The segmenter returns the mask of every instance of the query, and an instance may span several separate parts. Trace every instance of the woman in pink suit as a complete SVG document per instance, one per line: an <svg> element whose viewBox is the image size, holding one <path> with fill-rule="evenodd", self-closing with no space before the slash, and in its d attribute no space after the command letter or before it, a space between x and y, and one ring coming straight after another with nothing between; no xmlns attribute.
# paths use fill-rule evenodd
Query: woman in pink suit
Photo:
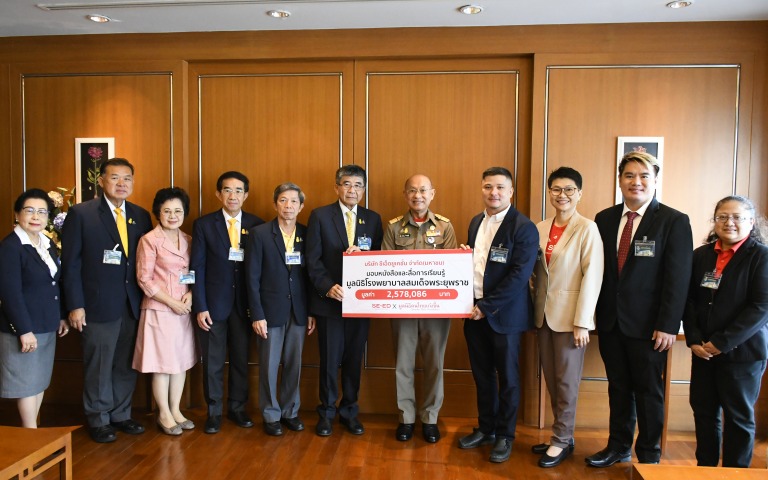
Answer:
<svg viewBox="0 0 768 480"><path fill-rule="evenodd" d="M194 335L191 319L192 294L189 285L194 282L194 273L189 271L191 237L180 230L189 207L189 197L183 189L170 187L159 190L154 198L152 210L159 223L154 229L141 238L137 251L137 280L145 295L141 305L141 314L132 368L145 373L153 373L152 385L153 395L159 410L157 421L159 428L167 435L180 435L185 430L194 429L194 424L183 416L179 408L187 372L196 362Z"/></svg>

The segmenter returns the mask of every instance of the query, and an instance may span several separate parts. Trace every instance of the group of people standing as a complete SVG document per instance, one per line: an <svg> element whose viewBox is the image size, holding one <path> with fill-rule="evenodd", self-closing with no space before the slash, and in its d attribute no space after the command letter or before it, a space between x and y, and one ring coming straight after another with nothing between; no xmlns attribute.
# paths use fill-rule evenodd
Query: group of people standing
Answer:
<svg viewBox="0 0 768 480"><path fill-rule="evenodd" d="M226 172L217 179L216 195L223 207L194 221L192 238L180 230L189 211L189 196L179 187L158 190L151 209L159 224L153 229L148 211L127 201L133 190L134 168L126 159L110 159L102 165L98 181L104 195L70 208L62 235L62 261L43 232L52 204L44 190L26 190L13 205L18 226L0 243L0 397L17 398L23 426L35 428L43 393L50 381L56 338L75 328L82 334L84 374L83 404L92 440L103 443L115 441L117 431L140 435L145 427L130 417L137 371L151 373L159 429L172 436L196 427L179 409L187 371L201 357L206 405L205 433L219 433L224 409L224 366L228 359L227 418L242 428L254 426L246 410L249 393L248 361L252 333L256 336L259 361L259 403L265 433L276 436L306 428L299 415L301 358L305 338L317 330L320 358L317 436L332 436L335 416L351 434L362 435L358 398L369 319L343 318L342 256L362 250L472 249L474 305L463 325L472 372L477 387L478 427L458 440L463 450L492 444L489 461L499 463L510 459L521 391L518 357L522 333L536 327L541 363L555 418L550 442L532 446L541 467L555 467L573 453L576 404L589 331L596 330L609 384L610 424L607 448L585 458L590 466L603 467L629 460L636 423L640 432L634 447L639 462L658 463L664 408L663 372L682 319L692 356L691 393L699 465L718 465L721 445L723 466L750 466L755 427L754 407L768 356L768 250L763 244L764 223L748 199L732 195L717 203L709 242L694 251L688 216L657 202L654 193L660 166L652 155L633 151L622 158L617 175L624 202L600 212L593 223L576 211L583 192L580 172L564 166L549 174L548 191L555 215L536 225L513 207L513 176L505 167L492 167L482 173L481 192L485 210L470 221L466 244L460 244L449 219L429 209L436 190L426 175L408 177L402 190L408 211L382 226L380 215L359 205L367 185L366 171L353 164L337 169L334 188L339 200L311 211L307 227L297 222L306 196L295 183L279 184L272 195L277 218L267 223L242 209L249 192L248 178L240 172ZM391 319L396 358L397 441L411 441L418 418L426 442L439 442L438 414L444 399L443 366L450 319ZM423 399L417 405L414 378L417 351L423 356Z"/></svg>

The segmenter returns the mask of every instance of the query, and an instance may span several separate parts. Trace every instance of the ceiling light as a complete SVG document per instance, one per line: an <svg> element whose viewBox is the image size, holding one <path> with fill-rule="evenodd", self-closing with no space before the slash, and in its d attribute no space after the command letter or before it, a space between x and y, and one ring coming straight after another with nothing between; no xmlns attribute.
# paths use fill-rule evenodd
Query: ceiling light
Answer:
<svg viewBox="0 0 768 480"><path fill-rule="evenodd" d="M103 15L93 14L89 15L85 15L87 19L97 23L105 23L113 21L111 18Z"/></svg>
<svg viewBox="0 0 768 480"><path fill-rule="evenodd" d="M288 11L284 10L270 10L266 12L270 17L281 19L289 17L292 14Z"/></svg>
<svg viewBox="0 0 768 480"><path fill-rule="evenodd" d="M478 5L465 5L458 8L458 11L464 14L469 15L473 15L481 13L483 11L483 7Z"/></svg>
<svg viewBox="0 0 768 480"><path fill-rule="evenodd" d="M677 1L673 1L666 4L667 7L675 9L687 7L693 4L695 0L675 0Z"/></svg>

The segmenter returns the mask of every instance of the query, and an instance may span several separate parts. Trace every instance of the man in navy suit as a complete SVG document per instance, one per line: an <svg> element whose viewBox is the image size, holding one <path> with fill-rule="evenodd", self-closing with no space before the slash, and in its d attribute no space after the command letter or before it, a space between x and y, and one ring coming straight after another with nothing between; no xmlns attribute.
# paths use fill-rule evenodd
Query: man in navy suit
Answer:
<svg viewBox="0 0 768 480"><path fill-rule="evenodd" d="M341 423L353 434L360 435L364 433L364 428L357 417L359 408L358 403L362 361L369 328L369 319L353 318L342 318L341 304L344 294L342 280L343 253L364 250L380 250L383 234L381 219L378 214L358 205L363 197L366 185L366 174L364 169L356 165L348 165L337 169L335 190L339 200L329 205L313 210L309 218L307 237L307 260L309 276L315 291L310 297L310 310L317 318L320 358L320 404L317 409L320 418L316 427L317 436L329 436L332 432L332 421L337 411L336 402L338 398L337 373L341 364L342 396L338 409Z"/></svg>
<svg viewBox="0 0 768 480"><path fill-rule="evenodd" d="M134 168L126 159L114 158L106 161L101 167L98 183L104 192L102 196L74 206L69 210L62 232L62 280L65 304L70 325L82 333L84 376L83 402L91 437L95 442L104 443L116 441L115 429L130 434L144 433L144 427L131 418L131 403L136 381L136 371L131 367L143 294L137 284L135 260L139 239L152 228L150 216L143 208L126 201L133 191Z"/></svg>
<svg viewBox="0 0 768 480"><path fill-rule="evenodd" d="M218 179L216 195L224 207L194 221L190 269L194 270L196 278L193 287L193 310L196 317L198 340L202 353L204 394L208 408L204 431L211 434L219 432L223 407L223 379L225 362L229 356L227 417L241 427L248 428L253 426L253 422L245 411L249 390L248 361L250 347L251 331L247 313L247 294L243 262L245 258L244 248L249 229L265 222L256 216L242 211L242 205L248 196L249 184L248 178L238 171L224 172Z"/></svg>
<svg viewBox="0 0 768 480"><path fill-rule="evenodd" d="M475 304L470 316L464 323L464 332L467 343L471 367L477 390L477 403L480 427L459 440L459 448L467 449L494 443L489 459L492 463L508 461L515 436L517 412L520 396L520 382L518 358L522 333L533 328L532 306L529 291L529 281L537 255L539 242L538 232L534 224L510 204L514 192L512 174L504 167L492 167L483 172L482 189L485 211L472 219L469 227L468 246L473 249L474 276L473 280Z"/></svg>
<svg viewBox="0 0 768 480"><path fill-rule="evenodd" d="M663 379L667 358L667 351L675 342L685 307L692 262L692 235L688 216L660 203L654 198L660 164L653 156L643 152L631 152L623 156L618 168L619 184L625 202L599 212L595 219L603 241L605 262L604 278L596 309L596 322L600 352L606 368L610 409L609 438L607 447L584 460L593 467L606 467L616 463L630 461L636 422L640 431L634 448L640 463L658 463L661 455L660 445L664 416L664 390Z"/></svg>
<svg viewBox="0 0 768 480"><path fill-rule="evenodd" d="M306 226L297 223L297 217L304 205L304 194L295 183L283 183L276 188L273 196L274 206L278 216L272 221L254 228L250 231L246 259L248 293L252 327L257 336L259 355L259 405L262 412L265 432L270 435L279 436L283 434L281 423L294 432L304 430L304 425L298 414L300 407L300 396L299 389L302 353L305 336L314 332L316 319L308 314L306 259ZM278 399L278 375L281 362L283 366Z"/></svg>

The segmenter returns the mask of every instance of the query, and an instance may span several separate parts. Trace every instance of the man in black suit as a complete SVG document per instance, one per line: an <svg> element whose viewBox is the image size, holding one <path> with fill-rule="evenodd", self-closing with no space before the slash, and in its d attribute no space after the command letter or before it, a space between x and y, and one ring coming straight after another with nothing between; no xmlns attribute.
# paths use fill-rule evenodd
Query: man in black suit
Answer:
<svg viewBox="0 0 768 480"><path fill-rule="evenodd" d="M473 249L474 275L473 279L475 304L469 318L464 323L464 332L467 343L471 367L476 386L479 427L459 440L459 448L468 449L494 443L489 459L493 463L506 462L509 458L515 434L517 412L520 396L520 382L518 358L522 332L533 328L533 311L529 290L529 281L537 255L539 242L538 232L534 224L510 204L514 192L512 175L508 169L501 167L492 167L483 172L482 189L485 211L472 219L469 227L468 246Z"/></svg>
<svg viewBox="0 0 768 480"><path fill-rule="evenodd" d="M596 309L596 320L600 352L606 368L610 411L609 438L607 447L584 460L593 467L604 467L631 460L631 448L637 421L639 433L635 446L637 457L641 463L658 463L661 455L660 445L664 416L664 395L663 376L667 359L667 350L674 344L684 311L692 261L692 234L688 216L658 202L654 197L660 165L654 157L644 152L631 152L623 156L618 168L619 184L625 202L599 212L595 220L603 240L605 263L604 278Z"/></svg>
<svg viewBox="0 0 768 480"><path fill-rule="evenodd" d="M218 179L216 195L224 207L194 221L190 269L194 270L196 278L193 287L193 310L196 316L198 341L202 352L204 394L208 408L204 431L211 434L219 432L223 407L223 379L225 362L229 356L227 417L241 427L248 428L253 426L253 422L245 411L249 390L248 361L250 347L251 331L247 313L247 297L244 262L245 255L244 248L249 228L264 223L259 217L242 211L242 205L248 196L249 184L248 178L238 171L224 172Z"/></svg>
<svg viewBox="0 0 768 480"><path fill-rule="evenodd" d="M152 228L150 216L143 208L126 201L133 191L134 168L126 159L114 158L106 161L101 167L98 183L104 192L102 196L74 206L69 210L62 232L62 278L65 304L70 325L82 333L84 376L83 402L91 437L95 442L104 443L116 441L115 429L130 434L144 433L144 427L131 418L131 403L136 381L136 371L131 367L143 294L136 281L135 257L139 239Z"/></svg>
<svg viewBox="0 0 768 480"><path fill-rule="evenodd" d="M246 261L248 292L252 327L257 336L259 355L259 405L262 412L265 433L278 437L283 434L281 423L293 431L305 430L304 424L298 416L301 401L299 389L302 353L305 336L315 332L315 318L308 315L306 260L306 226L297 223L297 217L304 205L304 194L295 183L283 183L274 190L273 202L278 215L273 221L251 229L247 249ZM282 363L282 369L278 400L278 374Z"/></svg>
<svg viewBox="0 0 768 480"><path fill-rule="evenodd" d="M342 277L343 253L364 250L380 250L383 234L381 219L379 214L357 205L363 198L366 185L366 174L364 169L356 165L348 165L337 169L335 190L339 200L329 205L313 210L309 218L307 237L307 260L309 276L315 291L310 297L310 311L316 316L319 341L320 363L320 404L317 409L320 418L316 427L317 436L329 436L332 432L332 419L336 416L338 395L337 378L338 368L341 364L342 396L338 409L341 423L353 434L362 435L365 429L358 419L358 395L360 384L362 361L369 328L369 319L353 318L342 318L341 303L343 298Z"/></svg>

